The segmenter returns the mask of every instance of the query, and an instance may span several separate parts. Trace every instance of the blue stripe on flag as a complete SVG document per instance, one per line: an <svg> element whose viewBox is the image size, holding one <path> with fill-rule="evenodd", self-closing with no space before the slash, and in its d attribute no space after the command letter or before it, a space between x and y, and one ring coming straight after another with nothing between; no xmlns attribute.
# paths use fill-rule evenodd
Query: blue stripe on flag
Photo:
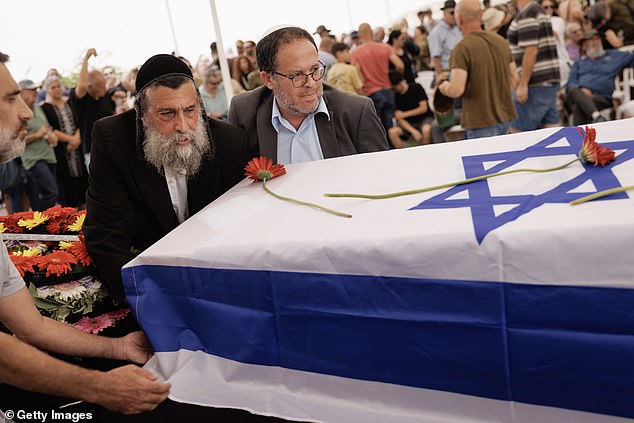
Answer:
<svg viewBox="0 0 634 423"><path fill-rule="evenodd" d="M155 266L138 266L122 270L129 301L156 351L202 350L210 354L245 363L273 366L359 379L629 417L634 417L634 290L624 289L416 279L410 278Z"/></svg>

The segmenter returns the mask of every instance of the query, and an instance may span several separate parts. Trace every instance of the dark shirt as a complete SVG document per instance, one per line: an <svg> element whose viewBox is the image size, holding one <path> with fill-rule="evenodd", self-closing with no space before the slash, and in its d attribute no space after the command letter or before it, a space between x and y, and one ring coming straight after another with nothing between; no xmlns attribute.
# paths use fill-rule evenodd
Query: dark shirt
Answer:
<svg viewBox="0 0 634 423"><path fill-rule="evenodd" d="M70 104L77 118L81 138L82 148L84 153L90 153L91 149L92 131L95 122L101 118L113 115L115 110L115 104L109 95L96 100L87 93L83 98L77 97L75 92L76 88L72 88L70 92Z"/></svg>
<svg viewBox="0 0 634 423"><path fill-rule="evenodd" d="M406 81L411 84L415 82L416 74L414 73L412 60L409 54L405 50L403 54L397 56L403 61L404 67L403 76ZM389 70L394 70L395 67L390 61L389 66Z"/></svg>
<svg viewBox="0 0 634 423"><path fill-rule="evenodd" d="M421 85L417 83L410 83L407 92L403 94L395 93L395 100L396 110L406 111L417 108L422 100L427 102L428 98L425 91ZM429 109L423 114L406 118L409 123L413 125L419 125L426 118L433 118L433 114Z"/></svg>

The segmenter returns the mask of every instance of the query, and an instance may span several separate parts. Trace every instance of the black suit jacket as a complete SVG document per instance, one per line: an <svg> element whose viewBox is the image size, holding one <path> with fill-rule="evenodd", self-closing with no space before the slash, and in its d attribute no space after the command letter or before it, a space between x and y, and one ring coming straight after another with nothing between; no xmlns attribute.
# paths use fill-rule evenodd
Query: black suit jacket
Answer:
<svg viewBox="0 0 634 423"><path fill-rule="evenodd" d="M123 265L132 259L138 251L143 251L179 225L173 208L165 177L158 173L143 157L141 141L137 139L136 114L133 109L122 114L101 119L94 125L87 203L87 214L83 230L87 248L103 281L116 299L122 300L124 296L120 271ZM215 157L205 159L197 175L187 182L189 215L194 214L225 192L243 178L243 169L249 159L245 132L241 129L215 119L209 119L210 134L215 145Z"/></svg>
<svg viewBox="0 0 634 423"><path fill-rule="evenodd" d="M315 116L315 120L321 148L325 159L359 153L381 151L389 149L384 128L380 122L372 101L367 97L344 92L324 84L323 97L331 119L320 113ZM269 88L263 86L233 97L231 102L228 120L233 124L247 131L251 156L256 157L260 155L271 159L277 164L277 134L271 122L274 94Z"/></svg>

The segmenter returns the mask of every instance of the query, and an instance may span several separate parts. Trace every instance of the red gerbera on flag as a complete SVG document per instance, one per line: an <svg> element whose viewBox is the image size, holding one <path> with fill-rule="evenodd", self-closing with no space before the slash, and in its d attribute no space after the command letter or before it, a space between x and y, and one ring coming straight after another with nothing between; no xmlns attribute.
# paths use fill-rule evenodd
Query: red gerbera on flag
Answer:
<svg viewBox="0 0 634 423"><path fill-rule="evenodd" d="M269 190L266 185L266 181L279 176L286 174L286 171L283 165L279 164L273 164L272 160L265 157L261 157L257 158L252 158L244 168L246 176L256 182L262 181L263 185L263 189L268 193L274 197L282 200L292 202L296 204L313 207L329 213L348 218L352 217L350 214L339 212L313 203L302 201L279 195Z"/></svg>
<svg viewBox="0 0 634 423"><path fill-rule="evenodd" d="M63 274L68 273L72 271L71 264L77 264L77 259L73 254L60 250L56 250L49 254L36 258L38 268L43 271L45 270L47 277L53 274L60 276Z"/></svg>
<svg viewBox="0 0 634 423"><path fill-rule="evenodd" d="M286 171L283 165L279 164L273 164L272 160L265 157L253 158L245 167L245 175L255 181L266 181L278 176L284 175Z"/></svg>
<svg viewBox="0 0 634 423"><path fill-rule="evenodd" d="M596 137L596 129L592 128L586 126L585 135L581 129L577 128L578 131L584 135L584 138L582 146L579 152L579 156L584 163L590 164L603 166L615 160L615 153L607 147L603 147L595 141Z"/></svg>

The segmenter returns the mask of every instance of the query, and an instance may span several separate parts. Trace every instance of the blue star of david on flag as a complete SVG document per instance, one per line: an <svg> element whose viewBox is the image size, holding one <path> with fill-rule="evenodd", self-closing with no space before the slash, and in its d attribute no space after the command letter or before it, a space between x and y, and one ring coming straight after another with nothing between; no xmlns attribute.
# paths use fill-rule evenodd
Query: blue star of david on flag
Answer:
<svg viewBox="0 0 634 423"><path fill-rule="evenodd" d="M597 167L583 164L584 172L543 193L534 195L517 195L495 196L491 194L488 179L454 187L422 202L409 210L461 208L470 207L477 242L481 243L488 233L547 203L566 203L598 191L622 186L612 171L613 167L634 157L634 140L611 142L600 142L602 146L609 148L618 153L616 161L603 167ZM583 135L576 127L562 128L562 129L531 146L521 150L462 157L466 178L470 178L502 171L530 158L566 155L577 156L583 141ZM596 201L605 201L629 198L626 192L606 196ZM597 191L584 192L578 188L591 181ZM494 206L515 206L496 216ZM486 162L500 162L490 168L485 168ZM568 142L560 146L562 138Z"/></svg>

